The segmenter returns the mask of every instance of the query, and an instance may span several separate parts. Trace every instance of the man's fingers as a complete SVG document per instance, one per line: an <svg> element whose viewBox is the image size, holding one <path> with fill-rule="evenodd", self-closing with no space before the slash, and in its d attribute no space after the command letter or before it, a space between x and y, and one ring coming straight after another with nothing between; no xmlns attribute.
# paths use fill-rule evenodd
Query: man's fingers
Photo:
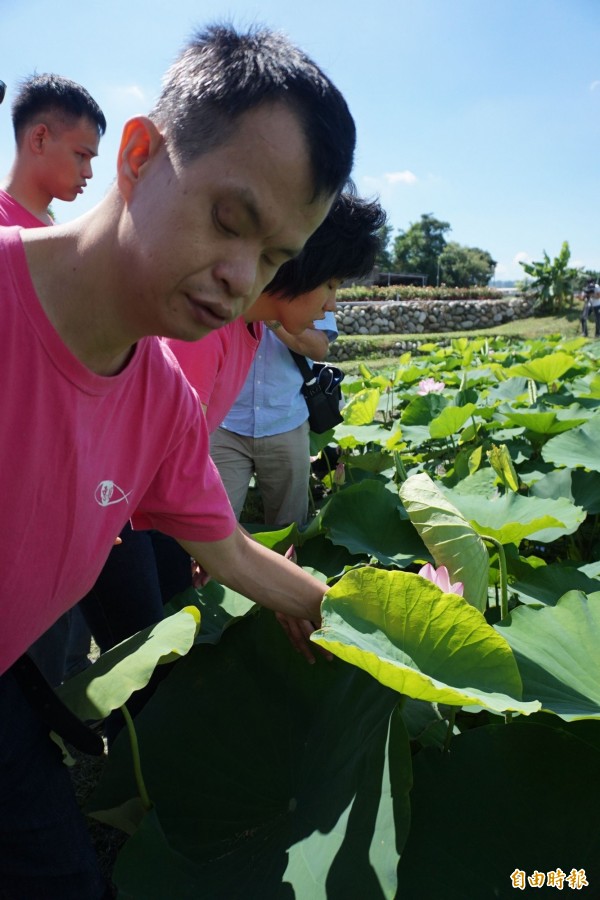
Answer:
<svg viewBox="0 0 600 900"><path fill-rule="evenodd" d="M312 622L306 619L299 619L288 616L280 612L276 612L275 615L293 647L306 658L309 663L313 664L315 660L313 649L313 645L310 641L310 636L313 632L319 626ZM319 653L330 663L333 659L333 655L327 650L317 645Z"/></svg>
<svg viewBox="0 0 600 900"><path fill-rule="evenodd" d="M295 650L302 655L311 665L316 661L309 642L309 636L313 629L312 624L306 621L287 616L277 611L276 616L279 622Z"/></svg>

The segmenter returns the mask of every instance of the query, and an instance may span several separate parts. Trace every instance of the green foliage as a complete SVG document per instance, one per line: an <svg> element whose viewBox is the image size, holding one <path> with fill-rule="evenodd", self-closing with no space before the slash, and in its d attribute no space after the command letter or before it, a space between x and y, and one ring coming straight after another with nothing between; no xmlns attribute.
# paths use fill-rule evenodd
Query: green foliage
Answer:
<svg viewBox="0 0 600 900"><path fill-rule="evenodd" d="M480 285L487 285L493 276L496 263L488 252L475 247L467 247L454 242L447 242L445 236L450 229L450 224L437 219L431 214L423 214L419 222L411 224L406 231L400 231L393 242L394 255L392 260L393 270L397 272L425 274L429 285L443 285L465 288Z"/></svg>
<svg viewBox="0 0 600 900"><path fill-rule="evenodd" d="M147 685L157 665L164 665L187 653L191 647L199 629L200 615L195 605L182 609L176 614L136 634L101 656L93 667L89 667L60 686L56 691L64 704L83 720L100 720L127 702L133 692L139 690Z"/></svg>
<svg viewBox="0 0 600 900"><path fill-rule="evenodd" d="M532 717L507 726L490 724L466 730L452 739L452 753L444 754L427 747L413 758L414 787L411 793L411 831L398 869L398 897L422 900L507 900L520 895L509 878L516 869L531 877L535 871L545 874L561 868L568 877L572 869L585 871L591 898L600 879L598 828L583 810L594 808L600 799L600 781L592 776L600 763L600 748L588 731ZM540 896L549 897L560 893L551 887L538 889ZM523 897L537 893L535 888L523 891Z"/></svg>
<svg viewBox="0 0 600 900"><path fill-rule="evenodd" d="M394 760L385 753L390 717L397 704L397 695L360 670L337 660L329 664L320 656L311 668L293 652L272 613L261 609L226 630L217 646L203 645L194 648L183 665L177 665L136 719L146 783L154 806L120 856L115 874L120 897L159 900L169 897L226 900L277 897L283 882L290 882L296 898L327 900L326 883L335 884L335 896L394 897L397 855L388 827L396 809L398 817L408 816L408 803L392 796L392 785L407 798L410 767L409 745L400 721ZM128 825L130 801L135 795L126 742L121 735L111 750L108 771L92 804L103 820Z"/></svg>
<svg viewBox="0 0 600 900"><path fill-rule="evenodd" d="M558 313L570 307L573 301L573 293L581 279L580 270L569 266L570 256L569 244L565 241L562 245L559 253L552 261L545 250L543 256L543 260L531 263L520 263L525 272L532 280L530 287L536 297L536 308L540 314L553 314Z"/></svg>
<svg viewBox="0 0 600 900"><path fill-rule="evenodd" d="M458 706L478 705L500 712L515 710L528 714L539 710L539 702L521 703L522 683L515 659L508 645L477 610L467 604L457 595L443 593L439 587L419 575L405 572L387 572L366 567L348 572L330 589L323 602L321 628L313 634L313 640L337 656L368 672L381 683L415 699Z"/></svg>
<svg viewBox="0 0 600 900"><path fill-rule="evenodd" d="M484 287L452 287L444 285L438 287L432 286L423 287L417 286L385 286L381 287L373 286L356 285L352 287L342 288L336 293L338 301L388 301L400 300L439 301L493 299L502 299L504 295L496 289Z"/></svg>
<svg viewBox="0 0 600 900"><path fill-rule="evenodd" d="M411 224L406 231L400 231L394 241L394 270L399 272L412 273L417 273L425 275L429 284L434 285L438 283L437 274L438 260L446 247L445 233L450 230L450 224L437 219L431 214L423 214L419 222Z"/></svg>
<svg viewBox="0 0 600 900"><path fill-rule="evenodd" d="M375 259L375 265L379 270L388 272L392 270L393 263L390 248L390 244L392 233L392 226L388 224L384 224L379 230L378 234L380 241L380 248Z"/></svg>
<svg viewBox="0 0 600 900"><path fill-rule="evenodd" d="M487 285L494 275L496 262L488 252L475 247L466 247L454 242L448 242L445 247L439 259L440 273L438 279L446 285L453 287L465 287Z"/></svg>
<svg viewBox="0 0 600 900"><path fill-rule="evenodd" d="M189 654L174 665L136 721L146 786L154 806L135 822L137 790L125 737L111 749L107 771L93 803L96 814L134 832L118 860L115 876L123 900L286 898L313 900L512 897L512 870L584 869L591 887L600 883L599 786L594 774L600 762L600 579L600 472L597 461L600 386L594 342L564 340L559 335L530 343L461 338L445 346L429 342L425 357L404 356L388 374L362 365L359 377L343 382L347 398L367 398L350 406L331 437L345 471L344 485L331 482L310 525L255 536L281 553L294 543L299 563L329 583L315 640L337 657L308 666L289 646L273 615L214 583L177 601L201 609L202 630ZM442 590L417 573L431 560L465 583L465 599ZM427 378L444 385L441 392L418 394Z"/></svg>

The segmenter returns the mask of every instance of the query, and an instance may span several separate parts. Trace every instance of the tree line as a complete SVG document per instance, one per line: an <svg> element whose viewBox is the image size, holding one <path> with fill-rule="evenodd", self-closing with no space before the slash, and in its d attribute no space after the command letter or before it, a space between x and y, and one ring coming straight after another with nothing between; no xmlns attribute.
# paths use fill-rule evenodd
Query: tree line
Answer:
<svg viewBox="0 0 600 900"><path fill-rule="evenodd" d="M377 259L377 264L381 271L424 275L428 286L470 287L488 285L494 274L496 263L490 253L477 247L468 247L453 241L447 241L445 236L451 229L450 224L436 218L430 213L422 215L420 221L411 224L407 230L400 230L396 236L392 237L392 226L384 225L381 230L382 248Z"/></svg>

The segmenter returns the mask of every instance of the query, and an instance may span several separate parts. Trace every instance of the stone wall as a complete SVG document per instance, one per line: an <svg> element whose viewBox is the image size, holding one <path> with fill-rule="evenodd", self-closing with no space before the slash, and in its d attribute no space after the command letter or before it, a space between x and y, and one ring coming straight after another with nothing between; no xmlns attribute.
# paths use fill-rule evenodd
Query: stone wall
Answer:
<svg viewBox="0 0 600 900"><path fill-rule="evenodd" d="M488 300L451 300L355 302L339 302L337 311L335 315L340 335L377 335L394 334L413 335L468 330L481 330L530 315L532 311L532 301L520 296L511 296L502 299ZM349 347L335 341L330 347L328 358L332 360L351 359L355 355ZM401 352L407 349L414 349L418 344L417 340L397 342L396 349ZM366 349L365 344L361 342L362 349Z"/></svg>

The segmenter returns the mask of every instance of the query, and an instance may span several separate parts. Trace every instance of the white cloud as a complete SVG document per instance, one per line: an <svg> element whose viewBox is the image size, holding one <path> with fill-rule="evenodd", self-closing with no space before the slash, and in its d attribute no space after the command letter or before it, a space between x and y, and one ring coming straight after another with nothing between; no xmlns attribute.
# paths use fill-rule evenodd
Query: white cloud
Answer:
<svg viewBox="0 0 600 900"><path fill-rule="evenodd" d="M524 251L521 251L514 255L513 261L513 265L517 265L521 262L530 263L532 259L531 255Z"/></svg>
<svg viewBox="0 0 600 900"><path fill-rule="evenodd" d="M532 257L524 251L519 251L509 260L498 260L495 271L494 280L522 280L527 277L523 269L519 264L521 261L527 263L532 261Z"/></svg>
<svg viewBox="0 0 600 900"><path fill-rule="evenodd" d="M595 80L590 84L589 88L592 92L597 90L600 89L600 80Z"/></svg>
<svg viewBox="0 0 600 900"><path fill-rule="evenodd" d="M390 172L376 176L364 175L359 180L359 186L362 192L366 195L378 195L383 202L393 202L398 188L404 185L409 186L416 184L419 180L415 174L409 170Z"/></svg>
<svg viewBox="0 0 600 900"><path fill-rule="evenodd" d="M125 85L114 88L113 93L115 98L128 101L129 100L133 100L139 102L145 102L145 92L137 85L133 84L131 85Z"/></svg>
<svg viewBox="0 0 600 900"><path fill-rule="evenodd" d="M404 184L410 185L417 182L417 177L411 170L404 170L399 172L385 173L383 176L384 181L389 185Z"/></svg>

